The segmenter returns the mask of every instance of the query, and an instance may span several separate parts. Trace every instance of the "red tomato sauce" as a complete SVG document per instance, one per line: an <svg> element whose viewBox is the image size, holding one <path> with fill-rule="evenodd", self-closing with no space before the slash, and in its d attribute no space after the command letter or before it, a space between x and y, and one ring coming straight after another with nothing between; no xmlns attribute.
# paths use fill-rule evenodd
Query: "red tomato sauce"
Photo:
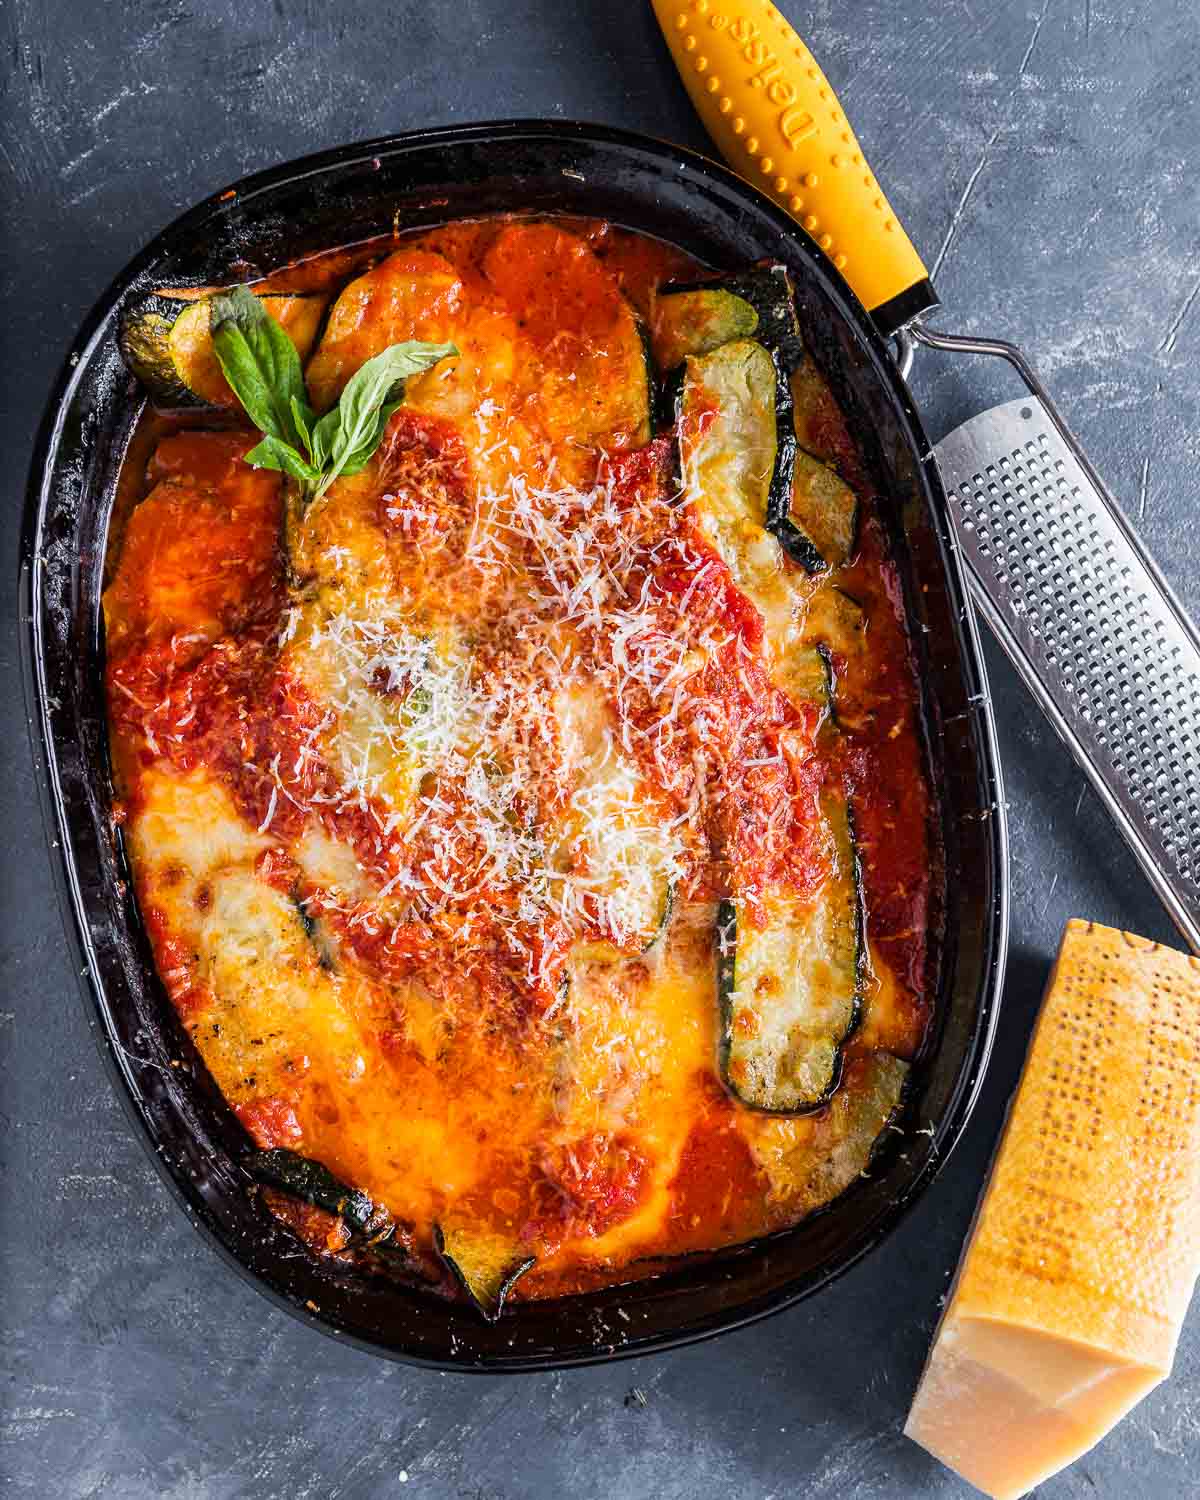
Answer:
<svg viewBox="0 0 1200 1500"><path fill-rule="evenodd" d="M880 523L872 516L863 527L858 556L846 587L866 606L871 630L870 675L841 663L844 690L850 705L845 716L845 745L842 760L854 803L858 838L862 849L866 909L872 942L891 967L920 1011L926 1014L930 1005L929 942L931 926L938 918L933 899L939 875L938 847L932 826L933 813L923 753L916 683L897 567L889 555Z"/></svg>

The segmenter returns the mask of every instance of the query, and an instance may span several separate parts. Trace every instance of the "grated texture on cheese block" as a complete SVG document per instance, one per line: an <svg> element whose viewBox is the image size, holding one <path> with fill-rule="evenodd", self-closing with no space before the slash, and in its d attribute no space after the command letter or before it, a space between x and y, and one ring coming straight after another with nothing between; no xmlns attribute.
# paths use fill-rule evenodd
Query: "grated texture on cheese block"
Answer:
<svg viewBox="0 0 1200 1500"><path fill-rule="evenodd" d="M1170 1371L1178 1336L1200 1265L1200 961L1129 934L1074 919L1069 922L990 1178L906 1426L906 1433L995 1500L1021 1495L1083 1454Z"/></svg>

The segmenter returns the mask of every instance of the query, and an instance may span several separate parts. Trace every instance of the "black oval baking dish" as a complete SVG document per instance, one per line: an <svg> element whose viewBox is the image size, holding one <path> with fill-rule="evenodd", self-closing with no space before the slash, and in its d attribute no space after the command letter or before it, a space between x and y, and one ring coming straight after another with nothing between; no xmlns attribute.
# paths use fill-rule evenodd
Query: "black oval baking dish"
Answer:
<svg viewBox="0 0 1200 1500"><path fill-rule="evenodd" d="M1007 927L1005 837L994 740L977 640L949 537L944 496L923 430L882 337L820 249L768 200L718 165L671 145L596 125L515 121L418 132L339 149L260 173L201 203L158 236L112 285L81 329L54 391L37 441L24 524L20 594L26 691L46 823L70 939L77 952L89 1017L125 1104L170 1186L226 1260L287 1309L331 1334L396 1358L445 1369L516 1371L586 1363L671 1347L751 1322L821 1288L879 1242L930 1182L960 1134L974 1102L994 1030ZM295 1240L248 1192L246 1135L205 1073L162 990L139 919L113 809L104 706L100 595L107 531L121 459L143 399L116 353L116 324L126 298L158 286L251 278L308 253L405 229L498 212L584 214L659 237L717 268L774 256L791 268L812 349L850 418L885 500L907 593L925 696L925 718L945 844L945 903L936 1023L917 1067L902 1134L893 1136L871 1176L796 1229L710 1256L684 1259L658 1277L556 1301L518 1304L491 1326L470 1309L298 1254Z"/></svg>

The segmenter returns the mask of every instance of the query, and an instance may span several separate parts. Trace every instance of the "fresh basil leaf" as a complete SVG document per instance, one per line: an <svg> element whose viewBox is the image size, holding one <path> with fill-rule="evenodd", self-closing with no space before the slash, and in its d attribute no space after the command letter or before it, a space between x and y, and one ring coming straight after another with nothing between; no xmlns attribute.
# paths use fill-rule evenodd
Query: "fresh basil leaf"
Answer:
<svg viewBox="0 0 1200 1500"><path fill-rule="evenodd" d="M406 379L459 352L454 345L410 341L393 345L368 361L349 379L336 406L318 420L308 401L299 357L292 341L247 287L241 286L212 297L211 322L214 349L226 377L246 412L265 436L245 457L251 465L282 471L300 482L306 502L318 500L341 474L360 473L380 444L388 421L402 401Z"/></svg>
<svg viewBox="0 0 1200 1500"><path fill-rule="evenodd" d="M388 423L395 412L403 404L402 400L396 400L388 403L381 408L366 440L341 463L340 476L351 476L359 472L365 467L379 447Z"/></svg>
<svg viewBox="0 0 1200 1500"><path fill-rule="evenodd" d="M375 451L375 447L364 446L342 462L338 471L337 478L350 477L362 471L368 464Z"/></svg>
<svg viewBox="0 0 1200 1500"><path fill-rule="evenodd" d="M413 340L393 345L364 363L343 389L336 411L337 424L324 428L330 414L317 426L325 467L330 471L329 483L340 474L348 461L356 460L364 448L374 451L382 437L383 426L379 421L380 410L386 405L393 411L403 391L403 383L408 377L424 372L444 358L459 352L453 344L431 344Z"/></svg>
<svg viewBox="0 0 1200 1500"><path fill-rule="evenodd" d="M312 440L312 454L314 463L320 468L324 469L327 463L340 428L341 417L339 407L335 406L317 421L311 430Z"/></svg>
<svg viewBox="0 0 1200 1500"><path fill-rule="evenodd" d="M320 471L306 460L293 446L267 433L256 446L245 455L245 461L255 467L277 470L288 474L311 489L319 483L321 478Z"/></svg>
<svg viewBox="0 0 1200 1500"><path fill-rule="evenodd" d="M297 449L302 441L294 417L292 401L305 402L306 392L299 357L293 341L246 286L239 286L211 297L210 314L213 348L227 380L249 417L262 432Z"/></svg>
<svg viewBox="0 0 1200 1500"><path fill-rule="evenodd" d="M293 396L290 403L294 423L297 431L311 460L316 461L314 451L312 434L316 419L315 412L306 402Z"/></svg>

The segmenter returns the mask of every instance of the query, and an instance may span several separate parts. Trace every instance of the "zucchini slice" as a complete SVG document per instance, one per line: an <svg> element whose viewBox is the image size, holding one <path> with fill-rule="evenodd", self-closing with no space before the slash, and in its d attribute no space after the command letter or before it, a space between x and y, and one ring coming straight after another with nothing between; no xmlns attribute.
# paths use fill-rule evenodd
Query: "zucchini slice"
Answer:
<svg viewBox="0 0 1200 1500"><path fill-rule="evenodd" d="M783 893L766 898L767 922L761 929L742 919L738 901L722 901L717 915L718 983L721 1018L720 1066L723 1079L735 1097L752 1108L774 1113L797 1113L820 1107L837 1087L841 1071L841 1047L859 1019L866 968L866 956L860 873L849 806L829 796L823 804L834 847L834 868L815 899L805 903Z"/></svg>
<svg viewBox="0 0 1200 1500"><path fill-rule="evenodd" d="M587 934L572 949L578 959L609 962L646 953L661 939L670 923L682 846L634 762L624 753L610 721L612 711L594 689L577 689L559 694L554 712L565 753L578 773L577 782L548 839L549 868L572 879Z"/></svg>
<svg viewBox="0 0 1200 1500"><path fill-rule="evenodd" d="M766 524L787 555L810 576L827 571L829 564L810 534L793 519L796 491L796 467L800 452L795 437L793 406L790 386L782 370L779 357L775 354L775 415L778 453L786 458L786 462L777 464L768 495Z"/></svg>
<svg viewBox="0 0 1200 1500"><path fill-rule="evenodd" d="M394 343L412 339L439 343L454 342L461 350L471 345L461 312L462 283L453 265L440 254L411 247L394 252L344 285L333 303L305 376L311 404L319 415L335 405L344 387L361 365Z"/></svg>
<svg viewBox="0 0 1200 1500"><path fill-rule="evenodd" d="M385 1207L372 1201L368 1195L343 1183L320 1163L283 1148L254 1152L246 1164L252 1176L260 1183L308 1203L343 1220L351 1232L351 1241L343 1248L368 1254L391 1270L412 1270L412 1263L408 1248L398 1231L399 1227Z"/></svg>
<svg viewBox="0 0 1200 1500"><path fill-rule="evenodd" d="M881 1138L902 1107L910 1064L888 1053L877 1052L848 1059L840 1086L826 1107L812 1118L813 1129L792 1146L761 1135L752 1149L771 1186L773 1195L792 1213L801 1217L824 1207L868 1172Z"/></svg>
<svg viewBox="0 0 1200 1500"><path fill-rule="evenodd" d="M216 358L211 339L211 295L190 299L155 293L125 313L118 334L118 346L126 366L143 383L152 402L161 409L238 406ZM291 295L270 293L259 296L268 313L284 328L296 346L302 363L313 348L328 300L324 294Z"/></svg>
<svg viewBox="0 0 1200 1500"><path fill-rule="evenodd" d="M909 1063L886 1052L875 1052L848 1064L843 1084L831 1104L825 1136L829 1149L824 1169L828 1176L827 1188L830 1196L842 1191L867 1170L881 1134L899 1112L910 1067Z"/></svg>
<svg viewBox="0 0 1200 1500"><path fill-rule="evenodd" d="M824 563L804 539L790 536L787 522L773 528L770 518L785 513L791 491L795 444L787 414L786 385L771 354L754 340L736 340L707 355L687 358L681 372L676 420L681 495L702 532L729 569L735 585L758 610L773 640L788 641L809 585L800 572L824 569ZM803 570L787 567L787 548L794 560L801 543Z"/></svg>
<svg viewBox="0 0 1200 1500"><path fill-rule="evenodd" d="M256 1180L344 1220L353 1232L362 1235L382 1230L388 1222L386 1211L378 1208L367 1194L342 1182L322 1164L284 1148L256 1151L246 1161L247 1169Z"/></svg>
<svg viewBox="0 0 1200 1500"><path fill-rule="evenodd" d="M775 676L778 685L794 703L811 703L819 709L818 729L832 712L834 683L832 664L828 648L820 644L792 652L779 664Z"/></svg>
<svg viewBox="0 0 1200 1500"><path fill-rule="evenodd" d="M586 833L580 841L587 855L586 889L592 897L597 918L607 937L574 945L579 957L609 962L646 953L664 936L673 911L678 849L675 839L664 834L655 808L647 808L642 816L632 815L629 805L623 797L606 810L601 804L599 825L607 832L604 841Z"/></svg>
<svg viewBox="0 0 1200 1500"><path fill-rule="evenodd" d="M536 1262L533 1256L521 1257L515 1250L511 1239L485 1227L445 1226L434 1224L435 1249L475 1307L489 1323L497 1321L512 1287Z"/></svg>
<svg viewBox="0 0 1200 1500"><path fill-rule="evenodd" d="M813 596L805 626L805 636L820 643L830 651L848 659L857 656L865 649L867 626L866 615L861 605L850 595L839 587L819 589Z"/></svg>
<svg viewBox="0 0 1200 1500"><path fill-rule="evenodd" d="M755 336L759 319L754 307L742 297L720 285L685 288L669 286L660 289L655 296L652 314L653 345L660 368L672 371L686 356L707 354L731 341Z"/></svg>
<svg viewBox="0 0 1200 1500"><path fill-rule="evenodd" d="M777 469L769 492L765 523L790 557L812 575L844 563L852 553L857 527L857 498L835 471L803 447L804 436L831 398L819 374L805 375L812 362L805 358L790 277L781 265L766 265L740 274L705 282L659 288L654 305L654 341L661 365L669 370L683 359L711 354L728 344L751 338L773 356L776 367L775 405ZM806 406L803 414L796 408L794 395L798 391Z"/></svg>
<svg viewBox="0 0 1200 1500"><path fill-rule="evenodd" d="M842 413L827 382L811 357L807 356L801 363L790 371L790 387L793 399L795 431L800 446L820 462L836 465L844 460L849 439Z"/></svg>
<svg viewBox="0 0 1200 1500"><path fill-rule="evenodd" d="M826 566L841 566L853 553L857 533L858 503L856 495L834 469L797 445L789 509L785 519L790 528L802 537Z"/></svg>
<svg viewBox="0 0 1200 1500"><path fill-rule="evenodd" d="M530 353L536 361L537 411L552 440L609 452L641 447L650 441L653 398L652 362L648 359L641 322L612 272L582 239L552 221L512 222L501 230L483 257L483 274L517 320Z"/></svg>
<svg viewBox="0 0 1200 1500"><path fill-rule="evenodd" d="M648 901L638 912L638 925L626 928L624 941L619 943L611 940L586 940L576 943L572 950L575 957L585 961L611 963L647 954L657 947L669 928L675 904L676 883L668 879L659 889L653 906Z"/></svg>
<svg viewBox="0 0 1200 1500"><path fill-rule="evenodd" d="M794 520L798 447L794 436L790 390L777 361L763 345L751 340L735 340L704 356L689 356L684 365L677 403L682 488L703 515L709 537L746 592L744 573L735 560L753 543L749 529L771 533L788 556L811 576L827 571L831 563L813 538ZM774 548L768 548L769 562L774 565Z"/></svg>
<svg viewBox="0 0 1200 1500"><path fill-rule="evenodd" d="M471 716L471 645L466 632L452 625L416 628L400 611L375 610L352 588L330 583L298 596L291 613L291 638L282 643L280 659L287 672L315 702L329 707L311 743L350 795L366 795L400 822L411 817L431 755L430 732L461 734L462 743L471 744L475 733Z"/></svg>
<svg viewBox="0 0 1200 1500"><path fill-rule="evenodd" d="M709 280L663 285L656 294L653 319L655 349L662 369L672 369L684 356L710 353L727 342L752 336L780 358L784 369L790 371L804 359L791 276L780 263L757 265L750 270Z"/></svg>
<svg viewBox="0 0 1200 1500"><path fill-rule="evenodd" d="M751 340L735 340L706 355L689 357L684 364L677 405L677 419L681 478L686 497L694 505L711 542L737 576L738 564L750 527L755 534L768 526L768 513L779 494L790 495L792 454L786 441L781 446L776 411L778 381L775 362L763 345Z"/></svg>

